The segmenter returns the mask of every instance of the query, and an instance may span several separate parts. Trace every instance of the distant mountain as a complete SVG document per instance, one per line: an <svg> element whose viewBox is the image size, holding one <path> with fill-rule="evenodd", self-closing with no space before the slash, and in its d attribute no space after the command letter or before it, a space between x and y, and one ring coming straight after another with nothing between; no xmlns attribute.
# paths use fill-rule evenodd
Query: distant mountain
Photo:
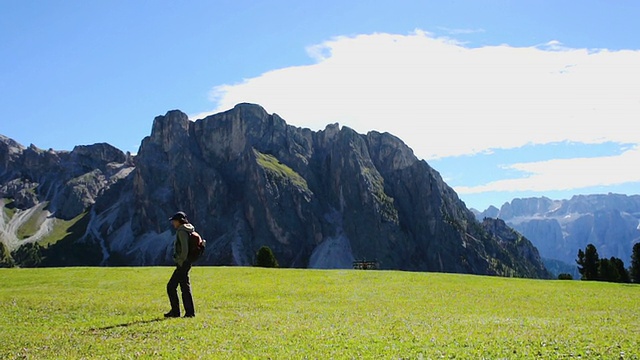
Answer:
<svg viewBox="0 0 640 360"><path fill-rule="evenodd" d="M531 243L501 222L487 221L480 223L434 169L420 159L399 139L387 133L369 132L366 136L333 123L320 132L289 126L277 114L268 114L259 105L241 104L230 110L193 122L177 109L154 119L151 136L145 137L135 158L106 144L75 147L71 152L43 151L32 145L27 148L6 137L0 138L0 197L5 201L0 223L1 239L17 263L49 265L153 265L170 263L173 237L167 218L177 210L185 210L198 230L209 242L202 265L251 265L258 248L269 245L282 267L350 268L354 260L377 260L383 269L450 272L527 277L549 277L537 250Z"/></svg>
<svg viewBox="0 0 640 360"><path fill-rule="evenodd" d="M515 199L505 204L499 209L491 207L481 213L474 210L478 219L488 218L499 218L528 238L539 250L543 258L559 260L570 265L574 268L578 250L583 249L590 243L595 244L600 257L616 257L622 259L626 266L630 266L630 260L633 244L640 242L640 195L630 196L612 193L604 195L577 195L568 200L554 200L544 197L537 198Z"/></svg>

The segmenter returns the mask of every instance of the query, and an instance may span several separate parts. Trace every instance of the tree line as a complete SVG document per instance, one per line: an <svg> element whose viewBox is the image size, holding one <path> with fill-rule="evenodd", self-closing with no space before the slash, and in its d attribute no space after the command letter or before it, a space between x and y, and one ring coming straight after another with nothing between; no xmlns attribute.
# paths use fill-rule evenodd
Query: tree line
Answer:
<svg viewBox="0 0 640 360"><path fill-rule="evenodd" d="M593 244L588 244L584 251L579 248L576 261L578 265L578 270L581 275L581 280L601 281L625 283L640 283L640 243L634 244L631 259L631 266L627 269L621 259L615 257L607 258L600 258L596 248Z"/></svg>

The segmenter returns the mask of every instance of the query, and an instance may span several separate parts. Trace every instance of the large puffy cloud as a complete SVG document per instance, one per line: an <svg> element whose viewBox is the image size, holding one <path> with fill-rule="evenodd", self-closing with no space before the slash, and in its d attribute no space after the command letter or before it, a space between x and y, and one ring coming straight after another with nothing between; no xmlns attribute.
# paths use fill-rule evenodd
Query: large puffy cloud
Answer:
<svg viewBox="0 0 640 360"><path fill-rule="evenodd" d="M226 110L241 102L261 103L269 112L276 112L291 124L316 130L323 129L327 124L337 122L363 133L374 130L392 133L405 141L421 159L435 159L490 152L494 149L508 149L534 144L556 143L565 141L592 144L607 142L626 144L640 144L640 135L636 123L640 108L640 51L610 51L603 49L574 49L563 47L559 41L529 47L497 46L470 47L448 38L439 38L419 30L407 35L379 33L336 38L307 48L309 55L315 60L315 64L277 69L235 84L218 85L211 91L211 98L218 106L213 112ZM455 189L462 193L523 189L544 189L583 186L573 174L596 164L606 164L611 177L618 176L617 180L585 175L593 184L638 181L637 177L629 178L630 161L638 161L636 149L616 157L569 159L512 165L512 169L521 170L525 176L477 186L460 186Z"/></svg>
<svg viewBox="0 0 640 360"><path fill-rule="evenodd" d="M421 30L409 35L377 34L341 37L310 47L307 52L317 61L314 65L292 67L274 70L236 84L216 86L212 91L212 97L218 105L216 111L225 110L240 102L255 102L280 115L292 124L321 130L327 123L338 122L363 133L371 130L388 131L402 138L422 157L426 159L476 153L495 148L512 148L524 145L566 141L593 143L608 141L627 143L637 143L640 135L628 130L629 122L635 121L640 111L640 90L639 51L615 51L562 48L557 41L534 47L490 46L471 48L445 38L435 38Z"/></svg>

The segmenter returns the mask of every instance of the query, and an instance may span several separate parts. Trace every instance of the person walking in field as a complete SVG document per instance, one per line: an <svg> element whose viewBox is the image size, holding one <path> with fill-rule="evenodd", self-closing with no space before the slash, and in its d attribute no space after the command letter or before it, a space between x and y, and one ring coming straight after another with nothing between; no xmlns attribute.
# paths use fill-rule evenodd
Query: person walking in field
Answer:
<svg viewBox="0 0 640 360"><path fill-rule="evenodd" d="M189 237L191 233L195 231L194 225L190 224L184 212L178 212L169 219L176 230L176 236L174 244L174 250L173 259L176 264L176 268L167 284L167 292L172 310L163 315L168 318L180 317L180 305L177 290L178 285L180 286L183 304L185 312L185 317L195 317L195 312L189 276L189 272L192 266L191 262L188 258L189 248Z"/></svg>

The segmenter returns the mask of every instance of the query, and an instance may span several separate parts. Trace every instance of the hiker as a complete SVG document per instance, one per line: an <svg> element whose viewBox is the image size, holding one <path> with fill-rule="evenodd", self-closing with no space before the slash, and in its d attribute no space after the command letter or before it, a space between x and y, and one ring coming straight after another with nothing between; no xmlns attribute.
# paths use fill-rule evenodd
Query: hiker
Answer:
<svg viewBox="0 0 640 360"><path fill-rule="evenodd" d="M177 293L177 287L180 286L183 304L185 312L185 317L195 317L195 312L190 283L189 274L192 264L188 259L189 245L189 235L195 230L194 226L190 224L184 212L178 212L169 219L176 230L176 236L174 244L174 250L173 259L176 264L176 268L167 284L167 292L171 306L171 310L163 316L168 317L180 317L180 308L179 299Z"/></svg>

